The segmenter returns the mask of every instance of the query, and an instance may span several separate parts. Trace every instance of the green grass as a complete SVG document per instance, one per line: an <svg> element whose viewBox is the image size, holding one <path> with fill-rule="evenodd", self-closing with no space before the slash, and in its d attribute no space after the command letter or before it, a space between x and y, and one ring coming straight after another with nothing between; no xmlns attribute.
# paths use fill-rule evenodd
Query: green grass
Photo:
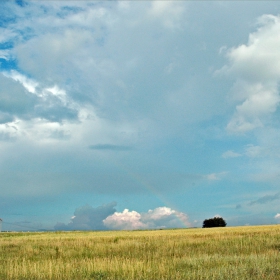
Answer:
<svg viewBox="0 0 280 280"><path fill-rule="evenodd" d="M114 280L119 279L149 279L153 280L164 279L257 279L280 279L280 226L260 226L256 227L246 227L199 229L164 230L150 231L118 231L96 232L58 232L36 233L0 233L0 279L22 280L43 279L110 279Z"/></svg>

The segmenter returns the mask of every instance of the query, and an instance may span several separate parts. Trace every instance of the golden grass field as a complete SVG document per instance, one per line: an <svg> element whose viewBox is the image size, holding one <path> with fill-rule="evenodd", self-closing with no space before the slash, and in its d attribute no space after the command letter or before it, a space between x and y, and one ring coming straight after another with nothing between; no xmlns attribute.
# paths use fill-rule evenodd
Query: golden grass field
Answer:
<svg viewBox="0 0 280 280"><path fill-rule="evenodd" d="M22 280L41 279L113 279L132 279L139 280L149 279L153 280L164 279L249 279L280 279L280 226L275 225L271 226L257 226L202 229L186 229L143 231L64 232L22 233L0 233L0 279Z"/></svg>

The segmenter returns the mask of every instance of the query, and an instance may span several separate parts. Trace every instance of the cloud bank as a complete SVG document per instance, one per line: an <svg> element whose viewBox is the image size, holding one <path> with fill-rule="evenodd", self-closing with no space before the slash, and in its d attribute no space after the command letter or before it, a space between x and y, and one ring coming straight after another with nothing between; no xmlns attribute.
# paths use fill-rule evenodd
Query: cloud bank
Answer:
<svg viewBox="0 0 280 280"><path fill-rule="evenodd" d="M139 213L135 211L130 211L126 209L122 212L117 212L112 215L107 217L104 221L104 223L108 228L116 230L127 229L125 230L142 229L146 229L169 228L174 228L190 226L191 224L186 214L177 211L167 207L159 207L144 213Z"/></svg>
<svg viewBox="0 0 280 280"><path fill-rule="evenodd" d="M149 229L172 228L179 228L192 226L188 217L185 213L177 211L167 207L159 207L144 213L139 213L136 211L130 211L124 208L123 212L117 212L115 208L116 204L115 202L95 208L90 207L92 206L87 205L77 209L71 219L70 223L66 224L62 223L57 223L54 227L55 230L128 230Z"/></svg>

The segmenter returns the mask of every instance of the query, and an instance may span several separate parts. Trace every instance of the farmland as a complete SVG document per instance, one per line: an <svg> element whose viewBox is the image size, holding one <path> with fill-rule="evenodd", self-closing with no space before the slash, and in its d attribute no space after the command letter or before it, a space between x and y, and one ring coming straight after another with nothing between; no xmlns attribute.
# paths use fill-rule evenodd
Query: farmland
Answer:
<svg viewBox="0 0 280 280"><path fill-rule="evenodd" d="M41 279L123 279L134 280L149 279L154 280L163 279L280 279L280 226L275 225L271 226L258 226L199 229L186 229L139 231L106 231L46 232L0 233L0 279L24 280Z"/></svg>

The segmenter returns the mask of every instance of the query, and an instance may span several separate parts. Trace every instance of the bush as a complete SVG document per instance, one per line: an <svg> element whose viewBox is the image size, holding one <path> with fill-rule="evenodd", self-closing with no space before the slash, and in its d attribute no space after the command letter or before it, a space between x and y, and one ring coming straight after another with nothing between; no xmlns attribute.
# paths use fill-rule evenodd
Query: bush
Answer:
<svg viewBox="0 0 280 280"><path fill-rule="evenodd" d="M215 218L205 219L203 223L203 228L220 227L225 227L227 223L226 222L222 217L213 217Z"/></svg>

